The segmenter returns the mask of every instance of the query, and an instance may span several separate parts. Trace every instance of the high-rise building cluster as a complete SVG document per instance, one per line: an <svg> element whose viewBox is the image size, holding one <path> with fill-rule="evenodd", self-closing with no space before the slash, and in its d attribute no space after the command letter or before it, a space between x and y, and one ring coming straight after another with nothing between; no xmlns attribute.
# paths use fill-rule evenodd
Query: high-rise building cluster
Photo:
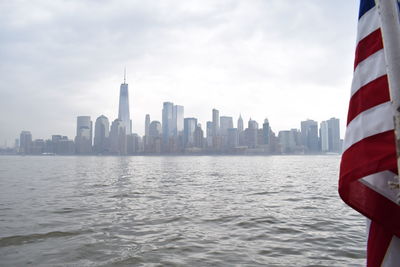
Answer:
<svg viewBox="0 0 400 267"><path fill-rule="evenodd" d="M341 153L342 143L340 136L339 119L333 118L319 123L313 120L302 121L300 129L295 129L279 131L277 136L272 130L267 118L261 125L250 118L245 128L242 116L238 117L235 128L234 118L230 116L220 116L219 110L212 109L210 120L204 124L204 130L197 118L189 117L184 117L184 107L170 102L164 102L162 108L162 121L151 120L150 114L145 115L144 123L145 129L143 138L132 132L132 122L130 118L128 86L125 76L120 88L118 117L110 123L108 118L102 114L96 120L94 126L90 116L78 116L76 122L76 135L74 141L65 136L54 135L48 140L39 139L33 140L30 131L22 131L19 139L16 140L15 149L19 154L51 154L68 155L72 154L87 155L93 154L100 155L168 154L292 154Z"/></svg>

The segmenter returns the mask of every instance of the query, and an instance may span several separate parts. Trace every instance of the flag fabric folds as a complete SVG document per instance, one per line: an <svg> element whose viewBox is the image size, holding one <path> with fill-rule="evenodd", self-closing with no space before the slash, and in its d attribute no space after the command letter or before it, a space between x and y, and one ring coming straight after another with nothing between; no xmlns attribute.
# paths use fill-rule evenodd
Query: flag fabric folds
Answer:
<svg viewBox="0 0 400 267"><path fill-rule="evenodd" d="M394 131L393 114L390 98L388 77L386 67L384 41L383 43L379 12L374 0L361 0L360 5L356 52L355 53L354 71L351 89L351 95L348 113L347 126L340 169L339 188L339 193L344 202L370 219L369 233L367 251L367 266L391 266L400 253L400 249L393 258L394 249L399 246L400 228L400 206L396 204L396 192L388 187L388 182L393 181L397 173L396 150ZM400 266L398 261L394 266Z"/></svg>

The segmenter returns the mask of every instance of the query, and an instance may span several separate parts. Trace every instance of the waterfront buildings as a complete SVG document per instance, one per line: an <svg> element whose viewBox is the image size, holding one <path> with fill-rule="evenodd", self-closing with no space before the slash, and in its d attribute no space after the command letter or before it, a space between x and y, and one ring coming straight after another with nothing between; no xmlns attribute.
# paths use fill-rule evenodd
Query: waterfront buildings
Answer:
<svg viewBox="0 0 400 267"><path fill-rule="evenodd" d="M219 120L219 111L217 109L213 109L212 112L212 135L216 137L217 136L219 135L219 129L220 125Z"/></svg>
<svg viewBox="0 0 400 267"><path fill-rule="evenodd" d="M328 125L328 136L329 152L337 153L341 153L340 138L340 126L339 119L335 118L332 118L327 121Z"/></svg>
<svg viewBox="0 0 400 267"><path fill-rule="evenodd" d="M296 145L295 138L292 131L288 130L283 130L285 131L279 131L278 136L279 141L281 148L281 153L290 153L294 152Z"/></svg>
<svg viewBox="0 0 400 267"><path fill-rule="evenodd" d="M107 117L101 115L96 119L93 146L90 145L92 124L90 116L77 116L77 135L74 142L63 135L52 135L51 139L33 139L30 131L22 131L19 139L15 142L20 145L17 150L20 154L56 154L60 155L81 154L93 154L130 155L145 153L150 154L173 153L250 154L274 154L341 153L342 141L339 137L339 119L333 118L321 122L319 130L317 121L309 120L301 122L301 130L294 129L279 131L277 137L272 130L268 119L264 120L261 128L256 120L250 118L245 129L240 132L238 128L233 128L233 118L228 116L219 116L219 111L213 109L213 121L208 121L204 132L196 117L184 118L183 130L179 131L174 120L174 105L170 102L165 102L163 108L164 121L167 127L158 121L150 121L150 114L145 115L145 134L143 139L136 133L126 135L126 129L121 119L114 119L110 131ZM164 143L164 136L167 132L168 142ZM214 129L218 129L218 135L214 135ZM240 125L241 115L238 120L238 127ZM172 114L172 121L167 117ZM219 127L216 127L216 122L219 122Z"/></svg>
<svg viewBox="0 0 400 267"><path fill-rule="evenodd" d="M226 136L229 128L230 129L233 128L233 118L228 116L221 116L220 119L220 135L222 136Z"/></svg>
<svg viewBox="0 0 400 267"><path fill-rule="evenodd" d="M205 145L208 149L212 148L213 142L213 136L212 132L213 128L213 124L212 121L207 121L206 124L206 138Z"/></svg>
<svg viewBox="0 0 400 267"><path fill-rule="evenodd" d="M175 153L205 153L218 154L222 153L245 154L269 154L292 153L300 154L315 153L340 153L342 144L340 137L339 119L333 118L321 122L319 130L317 121L309 120L301 121L301 129L284 130L275 135L267 118L264 120L261 128L256 120L249 119L245 129L241 113L237 120L237 128L234 128L233 117L229 116L220 116L219 110L213 109L203 131L198 119L193 117L184 118L184 107L170 102L164 102L162 108L162 122L151 120L150 114L146 114L144 124L144 134L142 139L137 133L132 133L132 124L129 111L129 93L125 74L124 81L120 87L120 92L118 112L118 118L112 122L111 127L107 116L101 115L96 119L94 133L90 116L78 116L76 120L76 131L75 142L62 135L53 135L51 140L37 139L33 140L30 131L22 131L18 140L19 144L17 151L21 154L58 154L62 155L77 154L92 154L131 155L144 153L148 154Z"/></svg>
<svg viewBox="0 0 400 267"><path fill-rule="evenodd" d="M220 129L219 112L217 109L213 109L212 112L212 148L215 150L220 150L221 146L220 133Z"/></svg>
<svg viewBox="0 0 400 267"><path fill-rule="evenodd" d="M173 103L169 102L165 102L163 103L162 116L162 128L163 148L165 151L169 151L169 145L170 139L173 135L174 134L174 130L173 125L174 125L173 120Z"/></svg>
<svg viewBox="0 0 400 267"><path fill-rule="evenodd" d="M147 150L144 152L151 153L161 153L162 145L161 138L162 140L162 130L161 123L158 121L152 121L149 126L149 144Z"/></svg>
<svg viewBox="0 0 400 267"><path fill-rule="evenodd" d="M78 116L77 118L76 135L75 139L76 151L77 154L88 154L92 153L92 122L90 116Z"/></svg>
<svg viewBox="0 0 400 267"><path fill-rule="evenodd" d="M109 137L109 131L110 127L109 125L109 121L107 117L103 115L100 115L96 120L95 124L94 145L94 152L101 154L107 153L109 150L109 146L110 142Z"/></svg>
<svg viewBox="0 0 400 267"><path fill-rule="evenodd" d="M184 124L184 106L175 105L171 102L164 102L162 112L162 134L163 152L178 152L180 147L182 147L184 142L183 138Z"/></svg>
<svg viewBox="0 0 400 267"><path fill-rule="evenodd" d="M27 131L22 131L20 134L20 139L19 144L20 142L19 153L22 154L30 154L31 150L32 142L32 137L31 132Z"/></svg>
<svg viewBox="0 0 400 267"><path fill-rule="evenodd" d="M301 121L301 136L302 144L304 147L306 152L315 153L319 151L319 147L318 128L318 122L312 120Z"/></svg>
<svg viewBox="0 0 400 267"><path fill-rule="evenodd" d="M328 152L329 150L329 135L328 122L326 121L322 121L320 125L320 139L321 151L324 152Z"/></svg>
<svg viewBox="0 0 400 267"><path fill-rule="evenodd" d="M340 120L336 118L332 118L326 121L322 121L320 127L320 138L321 150L322 152L341 153L340 130L339 121Z"/></svg>
<svg viewBox="0 0 400 267"><path fill-rule="evenodd" d="M270 129L269 122L267 118L265 118L263 125L262 132L262 136L263 144L268 145L270 141Z"/></svg>
<svg viewBox="0 0 400 267"><path fill-rule="evenodd" d="M144 145L145 147L149 145L149 135L150 119L150 115L148 114L146 114L145 119L145 128L144 139L143 137L144 141Z"/></svg>
<svg viewBox="0 0 400 267"><path fill-rule="evenodd" d="M126 155L127 153L127 141L126 128L124 122L119 119L115 119L112 123L111 127L110 136L110 151L112 154L121 155Z"/></svg>
<svg viewBox="0 0 400 267"><path fill-rule="evenodd" d="M245 129L245 145L246 145L250 148L256 148L258 144L258 123L250 118L248 122L248 127L249 128Z"/></svg>
<svg viewBox="0 0 400 267"><path fill-rule="evenodd" d="M175 137L181 135L184 129L184 107L179 105L174 105L173 108L173 119L172 123L173 127L173 133Z"/></svg>
<svg viewBox="0 0 400 267"><path fill-rule="evenodd" d="M184 143L184 147L187 148L194 147L194 133L196 129L197 123L197 119L195 118L185 118L184 121L184 139L183 137Z"/></svg>
<svg viewBox="0 0 400 267"><path fill-rule="evenodd" d="M240 113L237 124L238 133L241 133L244 129L243 120L241 116L241 115Z"/></svg>
<svg viewBox="0 0 400 267"><path fill-rule="evenodd" d="M227 131L227 148L229 149L233 149L239 146L239 132L237 128L229 128Z"/></svg>
<svg viewBox="0 0 400 267"><path fill-rule="evenodd" d="M194 136L194 147L199 149L203 149L204 148L204 144L205 140L204 137L204 133L201 127L201 124L197 124L197 125L193 134Z"/></svg>
<svg viewBox="0 0 400 267"><path fill-rule="evenodd" d="M52 139L50 140L46 140L46 146L44 152L44 153L62 155L71 155L75 154L75 145L73 141L74 140L69 140L67 136L57 135L52 135Z"/></svg>

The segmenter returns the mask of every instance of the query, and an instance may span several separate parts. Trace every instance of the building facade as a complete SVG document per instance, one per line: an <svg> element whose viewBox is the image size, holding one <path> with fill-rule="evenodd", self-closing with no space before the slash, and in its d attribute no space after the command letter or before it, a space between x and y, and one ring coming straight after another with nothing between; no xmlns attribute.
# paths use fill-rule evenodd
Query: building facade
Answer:
<svg viewBox="0 0 400 267"><path fill-rule="evenodd" d="M103 153L107 153L109 150L109 132L110 130L109 121L107 117L103 115L102 115L97 118L95 124L94 145L94 151L101 154Z"/></svg>
<svg viewBox="0 0 400 267"><path fill-rule="evenodd" d="M126 134L131 134L132 132L132 125L130 117L129 98L128 85L126 82L126 74L124 77L124 83L121 84L120 89L119 105L118 118L121 122L121 124L125 127L126 131Z"/></svg>

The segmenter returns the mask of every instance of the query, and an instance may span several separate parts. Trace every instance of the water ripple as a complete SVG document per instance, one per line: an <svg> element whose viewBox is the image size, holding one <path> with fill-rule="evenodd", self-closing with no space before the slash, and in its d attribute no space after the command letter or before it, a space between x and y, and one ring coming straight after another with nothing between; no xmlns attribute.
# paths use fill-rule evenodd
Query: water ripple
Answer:
<svg viewBox="0 0 400 267"><path fill-rule="evenodd" d="M30 243L45 241L46 239L53 238L68 237L78 235L82 233L83 232L69 232L53 231L55 232L50 232L42 234L34 234L15 236L11 236L0 238L0 247L15 246Z"/></svg>
<svg viewBox="0 0 400 267"><path fill-rule="evenodd" d="M0 164L0 265L9 266L41 265L48 266L130 266L134 265L159 266L363 266L365 262L365 221L361 216L343 204L337 194L338 156L207 157L2 157Z"/></svg>

